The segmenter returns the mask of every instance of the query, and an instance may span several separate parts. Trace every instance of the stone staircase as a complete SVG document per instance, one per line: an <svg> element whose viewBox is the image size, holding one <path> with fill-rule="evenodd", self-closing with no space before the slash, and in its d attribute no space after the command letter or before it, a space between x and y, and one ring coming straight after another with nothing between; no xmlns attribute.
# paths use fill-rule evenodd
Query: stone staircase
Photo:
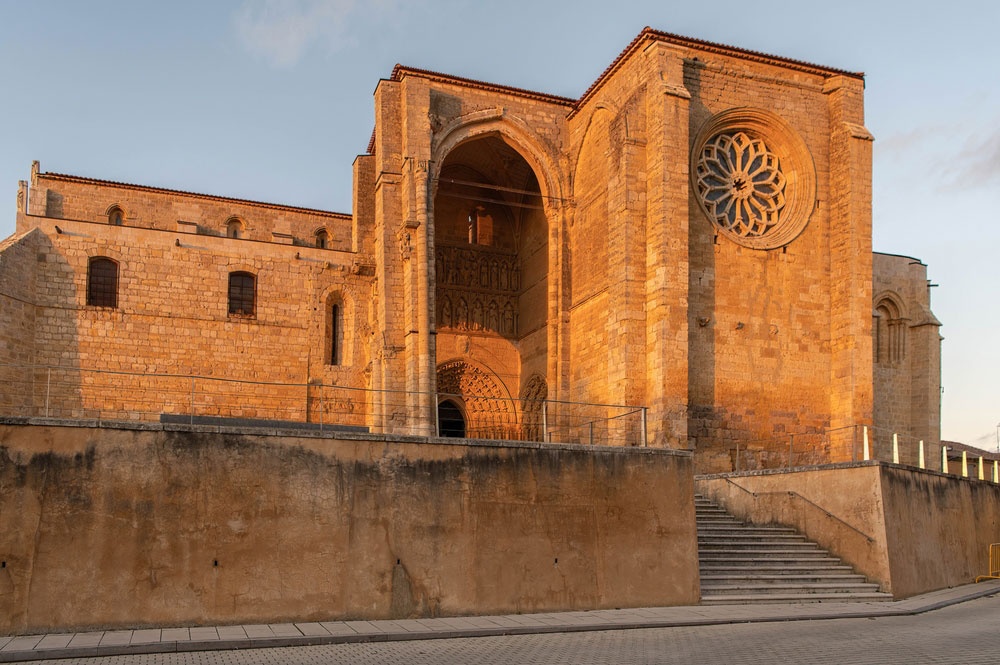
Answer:
<svg viewBox="0 0 1000 665"><path fill-rule="evenodd" d="M892 595L880 592L877 584L870 583L860 574L791 528L773 526L761 527L741 523L719 506L697 494L695 498L702 597L702 604L725 604L890 601Z"/></svg>

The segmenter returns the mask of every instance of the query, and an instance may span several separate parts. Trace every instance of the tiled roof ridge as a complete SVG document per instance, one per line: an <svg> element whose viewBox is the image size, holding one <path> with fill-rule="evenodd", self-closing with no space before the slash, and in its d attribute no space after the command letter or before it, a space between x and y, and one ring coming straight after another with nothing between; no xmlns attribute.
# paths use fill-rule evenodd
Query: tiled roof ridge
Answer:
<svg viewBox="0 0 1000 665"><path fill-rule="evenodd" d="M738 57L764 63L776 64L800 71L822 75L843 75L863 79L864 72L852 72L785 57L684 36L654 29L646 26L622 51L580 97L570 115L574 115L596 92L610 76L615 71L620 68L627 58L638 46L647 37L679 45L693 47L710 52Z"/></svg>
<svg viewBox="0 0 1000 665"><path fill-rule="evenodd" d="M246 204L274 209L291 210L333 217L352 218L351 214L290 205L288 205L223 196L145 185L108 180L51 172L39 173L39 177L57 180L70 181L129 189L182 195L191 197Z"/></svg>
<svg viewBox="0 0 1000 665"><path fill-rule="evenodd" d="M454 82L486 90L511 94L566 106L573 106L577 103L577 99L517 87L500 84L408 66L396 64L393 69L390 80L399 81L406 73L410 73L443 82Z"/></svg>

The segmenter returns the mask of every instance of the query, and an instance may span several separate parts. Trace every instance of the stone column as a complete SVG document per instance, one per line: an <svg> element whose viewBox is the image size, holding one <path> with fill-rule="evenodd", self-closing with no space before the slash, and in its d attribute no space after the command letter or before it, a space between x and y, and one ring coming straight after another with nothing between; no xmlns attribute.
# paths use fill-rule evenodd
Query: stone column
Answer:
<svg viewBox="0 0 1000 665"><path fill-rule="evenodd" d="M562 400L569 392L569 360L571 355L569 329L570 292L567 287L570 267L568 263L565 244L568 238L566 231L572 224L574 209L572 201L554 202L551 198L544 201L544 211L548 227L548 259L547 358L547 400Z"/></svg>
<svg viewBox="0 0 1000 665"><path fill-rule="evenodd" d="M689 117L690 95L683 82L683 58L668 45L656 43L646 50L650 68L649 81L661 81L660 85L650 84L647 101L646 186L645 342L646 380L645 401L649 407L648 432L650 445L683 448L688 447L687 424L688 380L688 307L689 269L688 246L689 208Z"/></svg>
<svg viewBox="0 0 1000 665"><path fill-rule="evenodd" d="M864 126L863 99L864 81L847 75L828 78L824 87L830 114L830 196L829 207L831 332L830 427L835 429L852 425L871 425L873 421L872 311L871 174L873 137Z"/></svg>
<svg viewBox="0 0 1000 665"><path fill-rule="evenodd" d="M403 263L405 298L402 308L406 362L408 429L412 434L433 435L436 418L433 394L435 387L435 354L431 326L435 294L433 243L432 204L429 199L431 129L428 121L430 93L426 80L406 77L402 82L402 90L399 121L403 134L403 224L398 232L403 248Z"/></svg>
<svg viewBox="0 0 1000 665"><path fill-rule="evenodd" d="M372 352L373 363L372 426L376 432L407 432L407 415L403 390L407 387L404 351L405 320L401 315L405 300L400 241L398 231L402 218L402 144L400 110L400 83L392 81L381 81L375 92L375 121L374 248L377 280L374 325L376 332Z"/></svg>

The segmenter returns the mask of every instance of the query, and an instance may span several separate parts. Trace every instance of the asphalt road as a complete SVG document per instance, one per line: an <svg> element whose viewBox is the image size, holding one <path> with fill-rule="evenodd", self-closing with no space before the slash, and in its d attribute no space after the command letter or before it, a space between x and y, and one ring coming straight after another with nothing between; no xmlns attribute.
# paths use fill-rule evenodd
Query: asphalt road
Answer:
<svg viewBox="0 0 1000 665"><path fill-rule="evenodd" d="M1000 662L1000 595L976 600L917 616L783 622L693 627L492 637L220 651L36 661L53 665L189 665L368 664L403 663L418 665L479 664L649 664L672 663L699 664L814 663L846 665L900 663L951 663L969 665Z"/></svg>

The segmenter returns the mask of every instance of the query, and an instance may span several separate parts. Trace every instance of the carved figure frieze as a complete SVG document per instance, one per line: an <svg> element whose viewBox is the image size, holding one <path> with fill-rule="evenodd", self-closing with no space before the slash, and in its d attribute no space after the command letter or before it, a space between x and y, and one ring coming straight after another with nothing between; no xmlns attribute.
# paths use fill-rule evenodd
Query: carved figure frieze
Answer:
<svg viewBox="0 0 1000 665"><path fill-rule="evenodd" d="M437 280L437 327L474 331L488 331L511 337L516 336L518 319L518 291L520 287L520 272L516 256L505 252L458 246L440 245L436 248L435 265Z"/></svg>

